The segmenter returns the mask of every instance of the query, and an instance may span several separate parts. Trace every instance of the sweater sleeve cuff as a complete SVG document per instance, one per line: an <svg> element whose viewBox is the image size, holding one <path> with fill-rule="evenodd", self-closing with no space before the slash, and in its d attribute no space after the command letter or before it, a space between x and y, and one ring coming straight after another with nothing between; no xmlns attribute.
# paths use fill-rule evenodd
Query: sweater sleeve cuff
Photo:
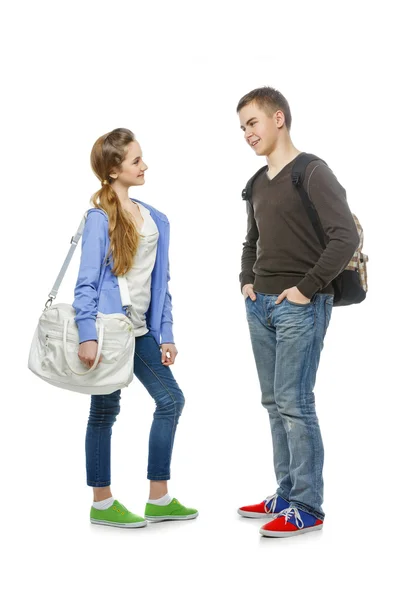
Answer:
<svg viewBox="0 0 400 600"><path fill-rule="evenodd" d="M243 286L247 284L254 284L255 278L255 277L254 273L244 272L246 273L241 273L239 277L240 281L240 290L242 291Z"/></svg>
<svg viewBox="0 0 400 600"><path fill-rule="evenodd" d="M98 337L96 326L96 320L90 318L88 319L83 319L76 322L78 328L79 338L79 343L82 343L86 341L92 340L97 341Z"/></svg>
<svg viewBox="0 0 400 600"><path fill-rule="evenodd" d="M311 280L306 276L300 282L297 286L296 286L301 293L306 297L310 299L311 299L313 295L319 291L319 286L317 285Z"/></svg>

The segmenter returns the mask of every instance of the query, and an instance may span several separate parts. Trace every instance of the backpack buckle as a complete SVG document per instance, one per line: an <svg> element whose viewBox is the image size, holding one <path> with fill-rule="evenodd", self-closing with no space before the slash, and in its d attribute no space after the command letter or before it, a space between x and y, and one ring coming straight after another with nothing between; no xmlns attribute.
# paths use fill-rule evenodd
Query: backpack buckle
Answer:
<svg viewBox="0 0 400 600"><path fill-rule="evenodd" d="M292 182L294 186L298 187L301 182L301 175L299 172L296 172L292 173Z"/></svg>

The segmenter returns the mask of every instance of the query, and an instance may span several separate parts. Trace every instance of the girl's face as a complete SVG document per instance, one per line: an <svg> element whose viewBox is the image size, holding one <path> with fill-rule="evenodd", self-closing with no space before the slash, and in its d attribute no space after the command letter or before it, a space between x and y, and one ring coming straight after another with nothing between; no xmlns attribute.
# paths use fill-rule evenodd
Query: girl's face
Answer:
<svg viewBox="0 0 400 600"><path fill-rule="evenodd" d="M112 178L127 187L143 185L145 181L144 174L148 167L142 160L142 152L139 143L135 141L129 143L126 148L126 153L124 161L122 163L119 171L110 174Z"/></svg>

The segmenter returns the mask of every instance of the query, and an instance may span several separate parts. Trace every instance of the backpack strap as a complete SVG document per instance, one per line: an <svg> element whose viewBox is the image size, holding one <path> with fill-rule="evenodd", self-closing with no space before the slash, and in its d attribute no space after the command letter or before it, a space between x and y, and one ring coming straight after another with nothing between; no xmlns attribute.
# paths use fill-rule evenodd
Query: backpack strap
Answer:
<svg viewBox="0 0 400 600"><path fill-rule="evenodd" d="M305 178L306 170L309 164L317 160L322 160L314 154L301 153L296 159L293 165L291 174L292 178L292 184L296 187L308 216L320 242L320 244L324 250L326 246L323 229L317 212L307 193L305 186ZM325 165L325 161L322 161Z"/></svg>
<svg viewBox="0 0 400 600"><path fill-rule="evenodd" d="M250 179L247 183L245 188L242 191L242 200L247 201L251 204L252 204L252 189L254 181L255 181L260 174L268 170L268 165L265 165L257 171Z"/></svg>
<svg viewBox="0 0 400 600"><path fill-rule="evenodd" d="M291 175L293 184L296 188L299 194L305 209L322 247L324 250L326 246L323 229L317 212L309 197L304 185L306 170L310 163L318 160L326 164L322 159L315 155L306 153L301 153L295 160L292 169ZM255 180L264 172L268 170L268 166L266 165L261 168L250 178L242 192L242 199L252 204L252 188Z"/></svg>

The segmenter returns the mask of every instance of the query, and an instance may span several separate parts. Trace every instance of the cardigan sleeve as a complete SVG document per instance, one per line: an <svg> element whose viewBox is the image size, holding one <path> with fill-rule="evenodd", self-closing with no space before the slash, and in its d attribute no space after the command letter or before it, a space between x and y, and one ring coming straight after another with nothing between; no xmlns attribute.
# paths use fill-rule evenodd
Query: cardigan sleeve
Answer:
<svg viewBox="0 0 400 600"><path fill-rule="evenodd" d="M168 286L168 282L170 279L169 261L168 263L167 280L167 287L163 309L162 313L161 324L161 343L170 343L174 344L174 340L172 326L173 328L172 305L172 298Z"/></svg>
<svg viewBox="0 0 400 600"><path fill-rule="evenodd" d="M96 320L98 309L98 291L102 269L104 262L107 236L108 234L108 224L107 219L101 211L94 209L88 212L82 238L82 245L80 265L78 276L75 288L73 306L76 312L75 321L78 328L80 343L91 340L97 340Z"/></svg>

